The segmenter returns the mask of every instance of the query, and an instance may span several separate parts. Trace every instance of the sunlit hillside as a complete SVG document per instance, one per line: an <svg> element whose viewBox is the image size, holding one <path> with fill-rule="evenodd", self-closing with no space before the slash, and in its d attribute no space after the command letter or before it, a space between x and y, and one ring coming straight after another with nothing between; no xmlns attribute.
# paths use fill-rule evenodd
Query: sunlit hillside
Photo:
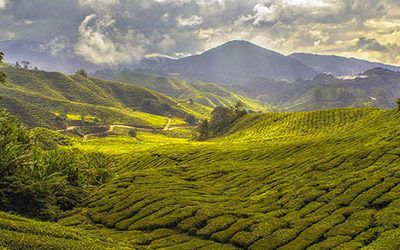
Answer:
<svg viewBox="0 0 400 250"><path fill-rule="evenodd" d="M28 125L62 129L70 125L75 125L81 121L91 122L96 121L103 124L121 124L145 127L164 127L167 117L175 117L183 119L189 113L201 118L207 117L211 110L199 104L180 104L179 101L147 89L141 87L75 75L68 76L61 73L30 70L7 67L1 70L7 74L7 84L0 86L2 92L0 102L1 106L6 108L12 113L18 116Z"/></svg>
<svg viewBox="0 0 400 250"><path fill-rule="evenodd" d="M141 147L132 146L132 150L117 171L117 177L101 187L88 198L85 207L59 221L63 225L85 228L91 225L101 225L114 230L138 233L138 238L134 245L153 248L190 249L201 247L217 248L216 244L223 244L224 248L277 249L357 249L364 247L371 249L395 249L399 247L398 234L399 223L397 212L400 177L398 173L399 153L398 147L399 139L398 123L400 116L398 112L369 109L346 109L305 113L273 113L261 115L249 115L238 121L227 136L207 142L180 141L170 145L161 143L168 138L160 139L160 145L148 143L145 152L139 149L147 143L143 139ZM139 236L150 233L150 238Z"/></svg>
<svg viewBox="0 0 400 250"><path fill-rule="evenodd" d="M187 101L191 100L194 102L210 107L214 107L223 105L228 106L236 103L239 101L243 102L246 108L259 111L263 110L267 110L268 106L267 104L263 104L257 100L252 99L238 94L233 91L221 86L217 84L201 82L190 82L176 78L170 78L139 74L131 70L126 69L119 71L105 70L96 72L95 76L101 78L119 81L127 83L131 85L145 87L147 88L180 100Z"/></svg>

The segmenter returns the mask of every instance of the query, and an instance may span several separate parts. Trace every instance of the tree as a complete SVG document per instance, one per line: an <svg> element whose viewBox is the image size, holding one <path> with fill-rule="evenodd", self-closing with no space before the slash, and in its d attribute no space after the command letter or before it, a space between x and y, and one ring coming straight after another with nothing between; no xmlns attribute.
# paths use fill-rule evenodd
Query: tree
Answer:
<svg viewBox="0 0 400 250"><path fill-rule="evenodd" d="M243 102L239 100L234 106L234 109L237 110L242 110L244 107L244 103Z"/></svg>
<svg viewBox="0 0 400 250"><path fill-rule="evenodd" d="M6 75L2 72L0 72L0 83L5 83L6 79ZM0 52L0 67L3 63L4 53L2 52Z"/></svg>
<svg viewBox="0 0 400 250"><path fill-rule="evenodd" d="M24 69L28 69L30 64L30 62L28 61L21 61L21 63Z"/></svg>
<svg viewBox="0 0 400 250"><path fill-rule="evenodd" d="M199 139L207 139L213 137L219 136L227 132L231 127L234 122L243 116L247 114L247 111L242 108L243 104L239 102L239 103L234 106L228 107L220 106L215 108L212 112L212 116L210 122L204 123L199 127L200 134Z"/></svg>
<svg viewBox="0 0 400 250"><path fill-rule="evenodd" d="M21 66L19 62L17 61L15 64L16 69L17 68L21 68Z"/></svg>
<svg viewBox="0 0 400 250"><path fill-rule="evenodd" d="M187 114L185 117L185 122L186 122L190 125L192 126L196 124L196 120L195 116L191 114Z"/></svg>
<svg viewBox="0 0 400 250"><path fill-rule="evenodd" d="M136 138L137 137L137 133L135 129L134 131L133 129L129 131L128 134L130 136Z"/></svg>
<svg viewBox="0 0 400 250"><path fill-rule="evenodd" d="M207 139L209 136L209 123L207 119L205 119L201 124L198 129L198 131L200 134L198 139L201 140Z"/></svg>
<svg viewBox="0 0 400 250"><path fill-rule="evenodd" d="M77 69L76 75L79 75L84 77L88 77L88 73L83 69L79 69L78 71Z"/></svg>

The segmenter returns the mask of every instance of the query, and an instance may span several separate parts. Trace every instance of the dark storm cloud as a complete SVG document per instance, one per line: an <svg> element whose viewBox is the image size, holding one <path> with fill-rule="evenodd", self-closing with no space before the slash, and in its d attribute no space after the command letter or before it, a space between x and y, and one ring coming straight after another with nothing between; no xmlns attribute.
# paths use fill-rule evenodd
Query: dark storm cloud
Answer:
<svg viewBox="0 0 400 250"><path fill-rule="evenodd" d="M12 39L33 40L45 43L56 54L64 48L70 48L76 53L96 63L107 63L112 64L133 62L150 53L159 53L171 55L196 53L232 39L245 39L282 52L302 51L319 52L328 51L396 63L400 63L400 58L388 53L399 49L400 25L400 5L398 0L252 0L249 1L233 0L58 0L0 0L0 40Z"/></svg>
<svg viewBox="0 0 400 250"><path fill-rule="evenodd" d="M383 45L376 41L378 40L374 39L368 39L364 37L362 37L358 39L357 43L357 47L368 51L376 51L383 52L387 50L387 48Z"/></svg>

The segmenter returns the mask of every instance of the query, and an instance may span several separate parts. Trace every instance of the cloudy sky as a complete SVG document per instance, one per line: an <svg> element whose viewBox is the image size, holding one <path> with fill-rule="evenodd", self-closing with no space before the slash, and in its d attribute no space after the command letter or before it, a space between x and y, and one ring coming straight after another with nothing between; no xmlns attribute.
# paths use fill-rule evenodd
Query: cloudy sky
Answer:
<svg viewBox="0 0 400 250"><path fill-rule="evenodd" d="M41 42L55 54L68 50L86 58L95 64L105 64L130 63L140 60L143 56L151 54L163 54L175 57L198 53L227 41L237 39L247 40L267 48L286 54L294 52L309 52L350 56L400 65L400 0L208 0L0 0L0 40L28 40Z"/></svg>

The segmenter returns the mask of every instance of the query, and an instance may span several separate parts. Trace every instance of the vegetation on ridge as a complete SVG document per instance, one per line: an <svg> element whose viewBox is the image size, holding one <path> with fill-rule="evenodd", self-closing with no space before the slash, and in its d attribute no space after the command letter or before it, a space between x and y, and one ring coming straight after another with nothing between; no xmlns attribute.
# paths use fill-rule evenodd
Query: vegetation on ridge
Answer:
<svg viewBox="0 0 400 250"><path fill-rule="evenodd" d="M25 124L33 127L37 126L61 129L91 120L82 120L89 116L101 124L122 124L143 127L151 127L162 128L165 124L168 116L183 119L187 114L192 114L198 117L207 117L210 111L204 109L198 104L182 104L171 98L144 88L110 81L84 77L80 74L69 76L63 74L29 70L10 67L1 68L8 75L8 84L0 87L3 98L0 102L1 106L8 109L11 113L20 117Z"/></svg>
<svg viewBox="0 0 400 250"><path fill-rule="evenodd" d="M5 83L6 77L6 75L2 72L0 72L0 83ZM4 53L0 51L0 68L3 63L3 61Z"/></svg>
<svg viewBox="0 0 400 250"><path fill-rule="evenodd" d="M112 175L109 169L113 159L99 153L85 154L75 150L61 149L57 146L57 141L50 144L51 139L56 140L53 134L50 134L45 143L43 138L38 138L38 130L34 133L23 126L17 120L4 110L0 110L0 210L16 212L31 217L54 220L64 211L69 210L79 205L94 186L102 184Z"/></svg>

